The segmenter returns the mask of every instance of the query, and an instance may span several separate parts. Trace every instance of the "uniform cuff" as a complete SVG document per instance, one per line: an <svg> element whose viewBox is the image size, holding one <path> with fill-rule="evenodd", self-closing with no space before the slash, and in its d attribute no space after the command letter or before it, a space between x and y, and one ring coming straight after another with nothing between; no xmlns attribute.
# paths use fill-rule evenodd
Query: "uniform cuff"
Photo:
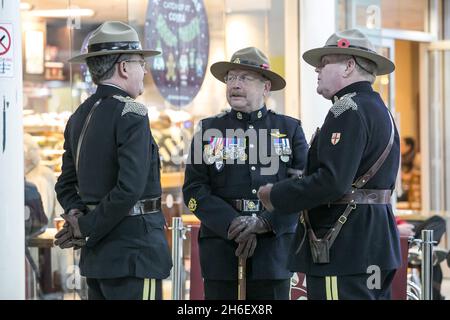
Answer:
<svg viewBox="0 0 450 320"><path fill-rule="evenodd" d="M87 214L78 218L78 222L80 230L80 231L84 237L86 237L90 236L90 234L93 228L95 217L95 215L91 212Z"/></svg>

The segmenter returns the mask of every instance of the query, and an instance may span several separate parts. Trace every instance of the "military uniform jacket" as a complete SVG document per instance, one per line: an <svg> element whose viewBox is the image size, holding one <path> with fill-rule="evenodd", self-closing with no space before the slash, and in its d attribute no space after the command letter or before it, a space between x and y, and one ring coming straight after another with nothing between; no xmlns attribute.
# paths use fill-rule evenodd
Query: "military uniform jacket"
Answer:
<svg viewBox="0 0 450 320"><path fill-rule="evenodd" d="M308 154L306 174L303 178L289 179L273 186L271 200L275 208L283 212L293 212L308 209L311 226L318 237L323 237L327 230L333 226L347 206L329 204L339 199L350 190L354 181L368 170L380 156L388 143L391 131L390 115L379 94L373 91L369 82L356 82L339 91L334 98L334 105L330 110L320 131L315 135ZM358 274L367 273L369 266L374 265L383 270L395 269L400 266L399 238L391 204L358 204L350 214L347 221L343 226L330 251L330 264L313 264L307 237L298 253L297 250L304 234L304 225L299 224L295 240L292 247L289 265L290 269L318 276ZM399 163L399 136L395 128L394 143L389 155L377 173L363 188L368 189L394 189Z"/></svg>
<svg viewBox="0 0 450 320"><path fill-rule="evenodd" d="M303 169L306 159L307 147L300 121L286 116L276 114L264 107L249 114L238 112L232 110L220 115L202 120L199 125L201 129L195 134L191 147L190 162L186 167L185 181L183 188L184 200L190 209L201 221L199 236L200 259L203 278L210 280L237 280L237 271L236 242L227 239L228 229L232 220L241 214L230 205L229 199L257 199L257 191L260 186L282 180L288 177L287 168ZM245 151L248 155L250 150L259 148L270 155L274 143L289 144L293 152L284 159L288 162L279 161L280 156L275 156L279 164L278 170L269 175L263 175L261 169L269 167L269 164L262 165L261 157L249 164L250 154L246 161L232 164L225 161L222 166L205 162L205 159L200 156L200 162L194 162L194 146L199 143L201 154L210 140L203 141L202 134L209 129L217 129L225 138L227 129L253 129L257 132L267 132L256 143L249 138ZM289 247L293 237L298 217L297 213L283 215L264 211L260 213L271 224L273 231L269 233L258 235L258 241L254 255L247 263L247 278L252 279L287 279L292 275L286 267Z"/></svg>
<svg viewBox="0 0 450 320"><path fill-rule="evenodd" d="M130 276L134 277L163 279L169 275L172 264L164 230L165 220L162 212L136 216L127 216L130 210L138 200L159 197L161 192L158 148L151 134L146 107L129 98L127 93L117 87L108 85L100 85L95 94L82 103L70 118L66 126L62 172L55 187L59 201L66 212L73 208L81 209L88 214L78 219L82 235L89 237L86 246L81 249L80 269L82 275L92 278L113 278ZM103 99L93 113L80 150L79 158L78 175L75 169L75 158L78 141L83 125L90 110L99 98ZM89 212L87 205L96 205L95 209Z"/></svg>

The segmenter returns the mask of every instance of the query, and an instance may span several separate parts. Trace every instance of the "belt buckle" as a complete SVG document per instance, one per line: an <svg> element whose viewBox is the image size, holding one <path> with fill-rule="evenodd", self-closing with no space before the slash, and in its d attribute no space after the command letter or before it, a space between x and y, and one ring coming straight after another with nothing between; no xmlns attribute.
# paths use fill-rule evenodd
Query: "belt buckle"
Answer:
<svg viewBox="0 0 450 320"><path fill-rule="evenodd" d="M341 224L345 224L347 220L347 218L343 215L341 215L338 220Z"/></svg>
<svg viewBox="0 0 450 320"><path fill-rule="evenodd" d="M243 212L250 212L259 211L259 205L260 207L259 200L243 200Z"/></svg>
<svg viewBox="0 0 450 320"><path fill-rule="evenodd" d="M138 201L133 207L133 214L136 215L140 215L144 214L144 206L142 202L140 201Z"/></svg>

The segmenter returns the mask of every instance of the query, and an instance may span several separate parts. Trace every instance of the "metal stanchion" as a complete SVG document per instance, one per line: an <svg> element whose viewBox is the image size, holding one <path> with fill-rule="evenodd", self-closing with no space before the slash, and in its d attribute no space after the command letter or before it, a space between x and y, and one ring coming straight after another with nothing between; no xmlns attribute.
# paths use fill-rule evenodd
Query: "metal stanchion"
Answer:
<svg viewBox="0 0 450 320"><path fill-rule="evenodd" d="M172 275L172 300L180 300L184 299L183 292L183 276L182 276L184 264L183 263L183 242L186 238L186 232L190 230L190 226L184 227L183 222L181 217L172 217L172 227L170 228L172 231L172 258L173 262Z"/></svg>
<svg viewBox="0 0 450 320"><path fill-rule="evenodd" d="M423 230L421 235L422 237L422 244L421 242L422 250L422 266L421 271L422 291L422 295L421 300L432 300L432 279L433 257L433 230Z"/></svg>

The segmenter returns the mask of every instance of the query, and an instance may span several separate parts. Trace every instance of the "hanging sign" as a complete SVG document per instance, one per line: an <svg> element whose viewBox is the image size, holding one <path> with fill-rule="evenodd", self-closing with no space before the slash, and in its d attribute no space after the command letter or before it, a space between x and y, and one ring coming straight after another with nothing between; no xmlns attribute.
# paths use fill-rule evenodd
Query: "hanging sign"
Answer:
<svg viewBox="0 0 450 320"><path fill-rule="evenodd" d="M208 60L209 48L209 38L208 23L205 8L202 0L185 0L169 1L151 0L148 4L145 27L145 47L162 51L161 55L151 58L150 63L151 74L159 91L167 101L176 106L185 106L193 100L199 91L204 79Z"/></svg>

